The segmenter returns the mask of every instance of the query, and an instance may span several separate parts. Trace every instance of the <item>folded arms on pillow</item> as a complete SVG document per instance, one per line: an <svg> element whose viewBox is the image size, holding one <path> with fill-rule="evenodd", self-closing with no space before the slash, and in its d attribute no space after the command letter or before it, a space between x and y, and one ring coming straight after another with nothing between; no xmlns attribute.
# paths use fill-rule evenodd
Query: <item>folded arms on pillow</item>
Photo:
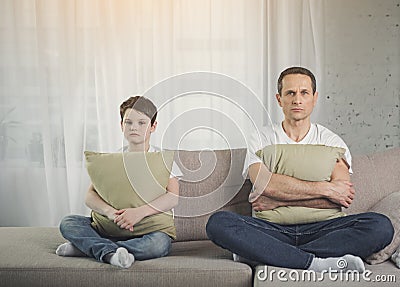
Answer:
<svg viewBox="0 0 400 287"><path fill-rule="evenodd" d="M105 153L85 152L86 157L87 169L93 185L93 189L101 198L104 202L117 210L123 210L117 215L116 222L109 216L104 215L95 210L92 211L93 227L105 236L119 238L130 238L143 235L155 231L162 231L174 238L176 234L175 228L171 212L164 212L166 208L166 202L165 197L174 196L171 192L167 192L168 187L171 183L170 173L174 156L174 152L124 153ZM117 217L122 215L123 211L129 208L141 208L150 207L144 212L145 217L135 223L134 228L121 228Z"/></svg>
<svg viewBox="0 0 400 287"><path fill-rule="evenodd" d="M319 195L315 192L319 185L321 193L328 186L324 183L338 179L342 180L330 185L329 188L346 184L343 180L349 180L348 165L342 160L345 150L341 148L319 145L291 145L278 145L268 146L256 153L261 158L265 165L260 164L257 168L264 169L268 168L274 176L270 175L270 180L263 184L269 188L267 196L263 196L253 202L253 207L256 211L256 216L266 220L282 224L297 224L313 222L329 219L346 215L341 210L339 203L344 206L348 205L351 200L345 198L341 199L335 195L336 203L329 200L328 193ZM261 194L266 195L263 191L257 191L255 197ZM254 180L249 169L250 178L254 184ZM268 208L269 206L270 210L264 210ZM303 192L296 192L299 190Z"/></svg>

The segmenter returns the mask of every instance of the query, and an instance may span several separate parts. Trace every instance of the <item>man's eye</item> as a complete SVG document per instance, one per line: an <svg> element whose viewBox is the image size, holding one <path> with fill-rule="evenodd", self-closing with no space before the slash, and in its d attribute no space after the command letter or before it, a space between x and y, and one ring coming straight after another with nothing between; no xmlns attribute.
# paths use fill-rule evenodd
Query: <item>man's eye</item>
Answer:
<svg viewBox="0 0 400 287"><path fill-rule="evenodd" d="M139 125L143 125L147 123L145 122L139 122Z"/></svg>

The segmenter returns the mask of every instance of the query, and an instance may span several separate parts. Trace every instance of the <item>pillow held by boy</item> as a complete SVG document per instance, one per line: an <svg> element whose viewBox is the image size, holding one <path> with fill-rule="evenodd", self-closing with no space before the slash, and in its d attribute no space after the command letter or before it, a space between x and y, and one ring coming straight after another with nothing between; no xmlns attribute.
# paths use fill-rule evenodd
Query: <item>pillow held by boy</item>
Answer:
<svg viewBox="0 0 400 287"><path fill-rule="evenodd" d="M63 237L69 241L57 247L56 254L63 256L87 256L112 265L128 269L137 260L144 260L166 256L170 250L172 240L176 238L176 232L171 211L178 203L179 191L179 184L178 179L182 174L174 162L170 152L163 152L150 144L150 136L157 128L157 107L148 99L141 96L135 96L128 99L120 105L121 129L128 144L123 149L122 153L106 154L86 152L87 167L92 182L87 192L85 202L92 211L91 216L69 215L63 218L60 224L60 230ZM149 183L151 180L164 189L158 194L154 195L148 200L143 200L150 189L155 190ZM136 164L141 161L143 166L127 169L128 163ZM138 174L136 178L129 177L128 171ZM153 176L150 171L157 170L157 175ZM143 186L144 190L138 191L138 186ZM151 175L144 176L146 170ZM142 181L140 184L134 180ZM116 168L120 173L115 173Z"/></svg>

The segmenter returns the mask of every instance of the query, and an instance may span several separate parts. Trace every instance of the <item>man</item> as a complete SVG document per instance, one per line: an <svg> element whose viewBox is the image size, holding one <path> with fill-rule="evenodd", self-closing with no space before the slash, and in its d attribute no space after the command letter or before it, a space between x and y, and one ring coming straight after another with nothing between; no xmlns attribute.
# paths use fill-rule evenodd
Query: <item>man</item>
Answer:
<svg viewBox="0 0 400 287"><path fill-rule="evenodd" d="M211 216L207 224L207 236L216 244L233 252L234 256L263 264L289 268L313 270L319 272L326 270L337 270L340 262L345 262L342 271L351 270L363 272L365 268L362 259L383 248L391 242L393 235L393 228L389 219L383 215L375 213L367 213L336 217L336 218L303 224L280 224L257 218L243 216L229 212L221 211ZM279 125L262 131L261 146L254 146L250 153L266 146L276 144L289 144L320 145L345 148L344 158L337 159L329 181L305 181L283 174L271 173L260 159L251 153L248 172L254 189L249 198L255 211L272 210L279 206L299 206L322 209L340 206L349 207L353 200L355 191L350 179L351 165L351 157L348 149L342 139L332 132L320 125L311 123L310 116L317 102L316 82L313 74L307 69L300 67L291 67L282 72L278 80L278 93L275 97L284 114L284 121Z"/></svg>

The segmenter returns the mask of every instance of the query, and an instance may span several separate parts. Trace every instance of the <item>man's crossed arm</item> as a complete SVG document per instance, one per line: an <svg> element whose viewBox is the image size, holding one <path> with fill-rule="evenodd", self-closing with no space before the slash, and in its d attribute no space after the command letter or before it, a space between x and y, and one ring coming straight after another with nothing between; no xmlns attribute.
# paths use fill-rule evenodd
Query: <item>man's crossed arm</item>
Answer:
<svg viewBox="0 0 400 287"><path fill-rule="evenodd" d="M353 200L355 191L351 182L347 163L343 160L339 160L335 166L331 176L331 181L327 182L313 182L300 180L289 176L271 173L263 163L255 163L249 167L249 175L250 179L253 184L254 192L250 197L254 210L258 211L265 210L269 210L281 206L300 206L318 208L335 208L339 206L349 207Z"/></svg>

